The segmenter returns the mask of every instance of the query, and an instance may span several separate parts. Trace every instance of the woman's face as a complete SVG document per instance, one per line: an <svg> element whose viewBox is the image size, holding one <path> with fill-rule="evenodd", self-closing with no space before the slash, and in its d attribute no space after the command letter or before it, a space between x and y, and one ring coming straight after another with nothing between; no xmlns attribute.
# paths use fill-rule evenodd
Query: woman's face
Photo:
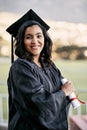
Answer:
<svg viewBox="0 0 87 130"><path fill-rule="evenodd" d="M41 52L44 46L44 37L43 33L41 29L38 25L33 25L31 26L26 28L24 36L24 44L27 51L33 55L33 57L38 57L39 58Z"/></svg>

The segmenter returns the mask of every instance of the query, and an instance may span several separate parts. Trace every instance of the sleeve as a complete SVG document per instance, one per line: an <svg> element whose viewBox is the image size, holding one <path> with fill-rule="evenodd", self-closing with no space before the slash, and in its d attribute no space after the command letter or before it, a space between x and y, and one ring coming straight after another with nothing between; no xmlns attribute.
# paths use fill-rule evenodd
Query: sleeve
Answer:
<svg viewBox="0 0 87 130"><path fill-rule="evenodd" d="M19 62L11 68L8 82L12 83L11 84L13 102L15 106L15 107L20 114L24 119L27 119L27 122L30 122L30 120L35 120L43 125L47 125L48 123L53 121L60 112L61 108L64 103L66 97L64 92L61 90L58 91L54 93L50 93L46 90L44 85L39 82L37 78L31 67L22 62Z"/></svg>

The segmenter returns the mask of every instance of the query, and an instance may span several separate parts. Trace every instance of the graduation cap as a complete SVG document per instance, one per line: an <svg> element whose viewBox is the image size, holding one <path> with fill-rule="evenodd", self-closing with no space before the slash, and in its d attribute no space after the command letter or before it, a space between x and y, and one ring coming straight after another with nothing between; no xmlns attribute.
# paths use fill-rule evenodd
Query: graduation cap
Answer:
<svg viewBox="0 0 87 130"><path fill-rule="evenodd" d="M13 36L15 38L17 35L19 29L22 25L23 23L29 20L33 20L37 22L46 29L46 31L50 28L37 14L31 9L23 16L10 26L5 30L11 35L11 60L12 64L14 60L14 55L13 42Z"/></svg>

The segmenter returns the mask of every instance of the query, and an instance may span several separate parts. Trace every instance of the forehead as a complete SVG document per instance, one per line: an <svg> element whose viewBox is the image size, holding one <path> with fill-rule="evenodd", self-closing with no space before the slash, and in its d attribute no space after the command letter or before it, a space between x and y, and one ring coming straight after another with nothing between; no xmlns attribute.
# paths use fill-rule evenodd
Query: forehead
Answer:
<svg viewBox="0 0 87 130"><path fill-rule="evenodd" d="M42 30L40 26L38 25L31 25L33 26L28 26L25 31L25 33L42 33Z"/></svg>

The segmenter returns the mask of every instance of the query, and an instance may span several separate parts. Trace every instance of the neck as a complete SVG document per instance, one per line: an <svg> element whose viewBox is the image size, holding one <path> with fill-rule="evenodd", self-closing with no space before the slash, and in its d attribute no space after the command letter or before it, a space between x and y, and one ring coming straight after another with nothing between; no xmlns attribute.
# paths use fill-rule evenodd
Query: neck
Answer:
<svg viewBox="0 0 87 130"><path fill-rule="evenodd" d="M40 62L39 59L39 58L34 57L34 63L35 63L40 67L42 67Z"/></svg>

